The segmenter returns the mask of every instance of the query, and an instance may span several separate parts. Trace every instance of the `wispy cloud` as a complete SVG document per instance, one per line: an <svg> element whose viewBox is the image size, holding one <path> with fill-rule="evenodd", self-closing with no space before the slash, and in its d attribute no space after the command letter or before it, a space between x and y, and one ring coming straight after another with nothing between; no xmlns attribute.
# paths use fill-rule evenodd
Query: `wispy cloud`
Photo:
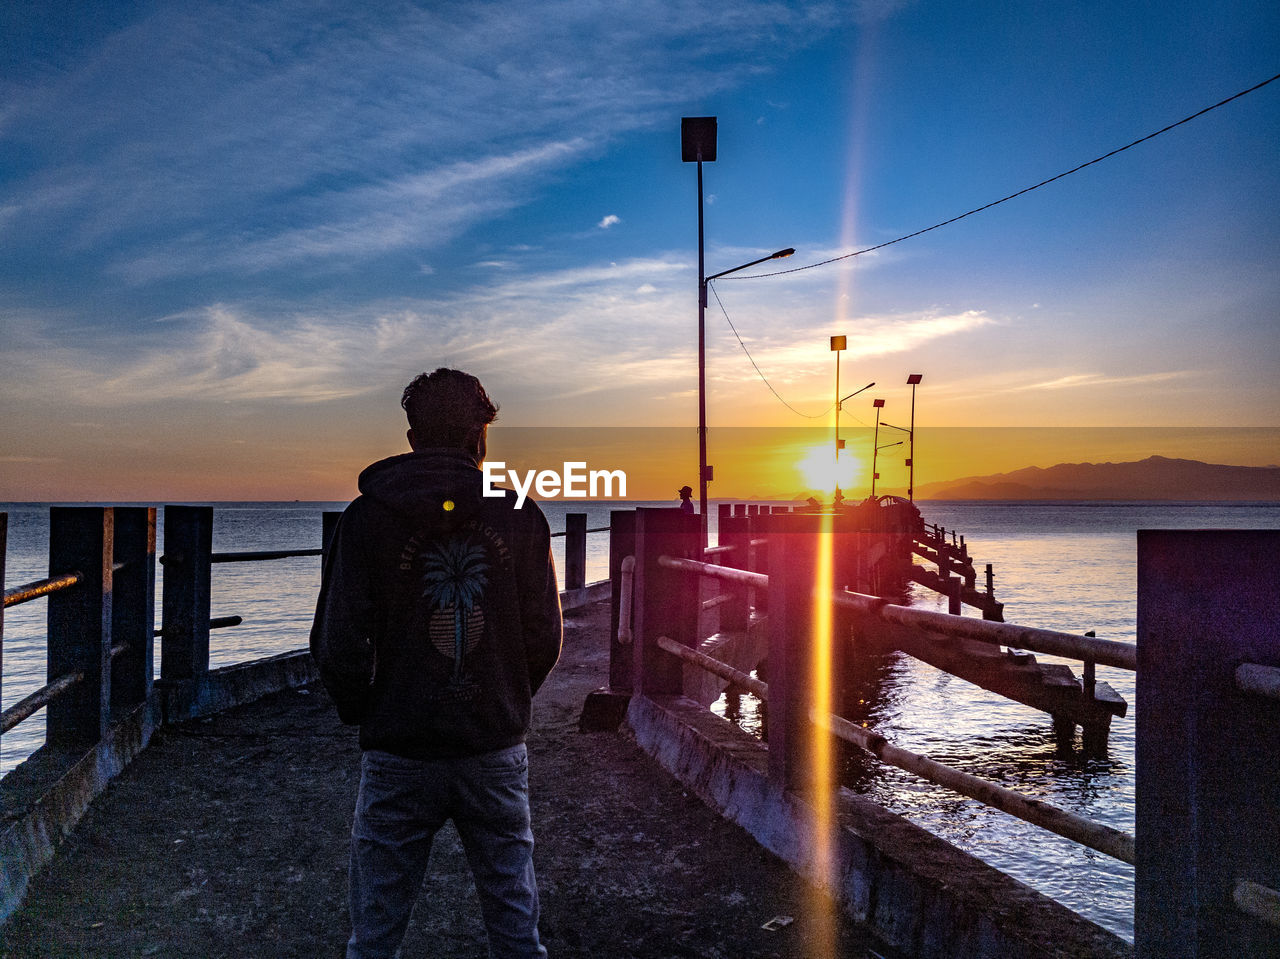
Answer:
<svg viewBox="0 0 1280 959"><path fill-rule="evenodd" d="M323 5L305 0L266 5L212 0L186 5L161 5L108 36L61 70L10 81L5 133L39 145L42 156L57 158L26 178L0 180L0 231L22 231L27 243L73 241L131 284L215 270L257 273L325 259L354 262L408 248L437 247L474 225L528 202L544 176L582 158L584 141L563 135L563 130L590 130L593 156L612 138L666 117L693 84L704 94L727 87L785 48L807 42L830 19L820 4L797 10L761 0L714 12L691 0L645 0L622 7L599 0L564 0L554 11L512 0L427 7L377 5L331 17ZM608 43L585 42L606 18L611 26ZM598 224L605 229L619 221L613 213ZM752 57L725 57L727 48Z"/></svg>
<svg viewBox="0 0 1280 959"><path fill-rule="evenodd" d="M603 229L607 229L622 222L621 218L614 214L609 214L602 218L597 225L598 228Z"/></svg>
<svg viewBox="0 0 1280 959"><path fill-rule="evenodd" d="M407 363L431 363L433 356L492 374L518 395L559 397L671 377L670 340L661 331L686 325L679 305L687 291L672 278L689 276L691 265L676 258L659 257L532 275L511 275L447 297L301 309L222 304L178 314L125 344L106 334L65 337L54 318L30 314L11 318L23 335L0 348L0 359L10 373L0 384L0 398L42 397L51 402L113 407L183 400L196 403L319 402L359 396L403 375ZM643 297L633 294L638 282L653 289ZM576 371L570 385L563 376L566 368Z"/></svg>
<svg viewBox="0 0 1280 959"><path fill-rule="evenodd" d="M1166 382L1194 377L1198 374L1193 371L1181 370L1119 376L1096 372L1074 373L1059 376L1049 379L1004 387L1003 392L1049 391L1104 386L1137 385Z"/></svg>
<svg viewBox="0 0 1280 959"><path fill-rule="evenodd" d="M583 149L583 140L550 143L509 154L453 164L346 191L338 196L325 198L314 225L285 230L257 239L228 237L220 241L198 236L178 247L120 263L113 269L132 281L145 282L169 275L196 274L210 270L261 272L315 259L340 259L349 262L408 247L417 249L441 247L481 216L491 216L520 203L520 187L527 189L532 178Z"/></svg>

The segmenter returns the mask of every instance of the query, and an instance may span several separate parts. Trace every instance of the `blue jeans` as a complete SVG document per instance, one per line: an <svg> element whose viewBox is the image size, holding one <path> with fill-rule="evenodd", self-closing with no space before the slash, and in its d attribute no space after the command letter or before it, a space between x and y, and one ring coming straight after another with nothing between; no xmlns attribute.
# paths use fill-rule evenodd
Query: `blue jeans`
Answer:
<svg viewBox="0 0 1280 959"><path fill-rule="evenodd" d="M526 747L522 744L486 754L454 759L414 760L375 750L363 752L360 784L353 826L349 880L352 934L347 947L347 959L394 956L401 944L426 871L431 844L438 829L450 818L455 823L475 879L492 955L502 957L547 956L538 936L539 903L532 860L533 839L529 809Z"/></svg>

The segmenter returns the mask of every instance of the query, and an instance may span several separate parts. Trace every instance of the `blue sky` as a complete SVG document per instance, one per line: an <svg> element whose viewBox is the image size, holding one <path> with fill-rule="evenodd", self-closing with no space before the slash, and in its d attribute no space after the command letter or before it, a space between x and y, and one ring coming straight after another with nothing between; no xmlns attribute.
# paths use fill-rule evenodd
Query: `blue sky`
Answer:
<svg viewBox="0 0 1280 959"><path fill-rule="evenodd" d="M416 371L445 363L481 375L514 425L680 426L696 423L696 190L693 165L679 162L680 117L719 117L719 160L705 166L708 273L793 245L791 269L904 235L1016 191L1136 139L1280 72L1280 12L1273 3L947 3L907 0L824 3L490 3L7 3L0 15L0 356L0 498L208 493L214 476L231 495L347 493L355 468L402 447L397 392ZM799 411L818 415L831 403L831 333L848 334L841 382L879 382L894 409L904 409L906 373L923 371L922 421L941 426L1280 426L1276 328L1280 291L1280 81L1103 163L956 224L839 264L767 279L717 282L719 298L769 382ZM759 378L713 300L708 315L709 413L713 426L796 423ZM1239 454L1259 464L1280 461L1275 449ZM871 420L869 401L847 419L851 427Z"/></svg>

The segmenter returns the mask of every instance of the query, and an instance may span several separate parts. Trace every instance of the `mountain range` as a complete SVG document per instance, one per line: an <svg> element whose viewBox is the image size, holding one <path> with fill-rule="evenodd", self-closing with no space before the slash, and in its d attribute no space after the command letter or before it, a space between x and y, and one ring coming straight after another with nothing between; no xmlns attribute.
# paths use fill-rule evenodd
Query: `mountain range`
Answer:
<svg viewBox="0 0 1280 959"><path fill-rule="evenodd" d="M915 490L915 499L1047 500L1280 501L1280 466L1250 467L1211 464L1199 461L1152 456L1136 462L1059 464L1048 468L1030 467L1007 473L971 477L925 484Z"/></svg>

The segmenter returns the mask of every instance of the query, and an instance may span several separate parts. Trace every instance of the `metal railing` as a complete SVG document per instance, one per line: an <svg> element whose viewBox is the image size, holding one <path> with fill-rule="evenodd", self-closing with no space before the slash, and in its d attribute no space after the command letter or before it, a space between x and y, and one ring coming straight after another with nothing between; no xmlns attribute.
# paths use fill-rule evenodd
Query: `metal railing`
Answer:
<svg viewBox="0 0 1280 959"><path fill-rule="evenodd" d="M1002 645L1130 670L1137 669L1136 648L1123 643L1050 630L993 622L897 605L880 597L842 590L829 594L836 605L879 616L889 622L925 630L953 638L974 640L995 645ZM719 566L685 558L662 556L658 561L660 565L694 574L709 576L759 589L767 589L770 581L767 574Z"/></svg>
<svg viewBox="0 0 1280 959"><path fill-rule="evenodd" d="M33 601L64 589L77 585L83 581L84 575L77 571L36 581L4 591L3 604L5 608Z"/></svg>
<svg viewBox="0 0 1280 959"><path fill-rule="evenodd" d="M820 728L867 751L877 759L1132 865L1135 860L1134 836L938 762L890 743L882 735L862 728L841 717L809 710L808 719ZM890 622L953 637L1014 646L1132 669L1136 668L1135 649L1124 644L1058 632L985 621L899 606L877 597L843 591L813 591L816 598L826 597L832 604L881 617ZM768 685L669 637L661 636L654 641L661 648L767 700ZM661 567L760 589L769 588L769 575L664 554L656 560Z"/></svg>
<svg viewBox="0 0 1280 959"><path fill-rule="evenodd" d="M324 556L325 548L311 548L217 552L207 549L212 530L212 508L167 507L176 514L172 526L179 541L155 559L164 570L169 588L162 593L164 616L163 626L150 629L150 637L162 639L162 679L172 682L197 680L208 670L208 631L242 625L241 615L210 616L208 588L190 588L193 578L197 579L213 565ZM76 669L63 672L0 713L0 734L5 733L86 682L87 670ZM86 586L87 577L83 571L74 570L3 590L3 608L13 607ZM585 528L584 521L576 528L551 534L556 537L567 537L574 550L580 547L585 557L585 534L608 532L610 527ZM323 540L327 544L338 514L325 514ZM131 649L130 643L116 643L110 647L110 662ZM137 559L111 563L111 576L127 571Z"/></svg>
<svg viewBox="0 0 1280 959"><path fill-rule="evenodd" d="M140 689L144 697L150 695L152 660L150 641L160 637L164 653L171 654L176 645L188 642L201 614L199 601L189 604L177 616L170 605L165 606L168 621L160 628L153 628L154 559L169 571L183 568L191 556L195 561L188 573L197 572L202 559L199 552L180 547L163 556L155 557L153 508L85 508L51 511L51 544L55 538L53 527L70 529L72 534L56 536L62 546L51 547L50 565L58 563L57 550L76 549L72 542L77 534L105 535L103 530L114 530L118 513L124 522L144 520L150 531L140 545L143 553L117 562L111 545L104 552L113 557L107 570L100 569L89 576L80 568L3 590L3 609L43 599L53 600L67 594L71 604L83 603L86 608L58 626L51 625L46 641L51 673L55 659L82 658L83 667L66 669L0 713L0 734L7 733L38 712L75 692L79 698L87 679L107 668L89 647L74 655L60 652L65 645L79 646L80 619L97 620L96 628L102 629L115 612L111 603L112 585L121 575L141 575L145 588L136 596L122 597L113 605L144 604L147 609L131 609L128 613L144 627L132 641L111 641L111 630L104 631L110 645L106 662L111 664L131 652L129 672L146 671L146 676L128 677L134 688L128 700L133 703ZM323 555L324 549L300 549L203 553L205 568L215 563L243 562ZM205 631L241 625L241 615L209 616L205 590L203 612ZM90 725L83 707L68 707L79 713L72 726ZM211 531L212 510L206 508L197 518ZM207 669L207 643L203 663L197 662L197 672ZM200 661L200 651L185 659ZM0 645L3 641L3 622L0 618ZM97 580L100 595L91 592ZM326 516L326 532L333 524Z"/></svg>
<svg viewBox="0 0 1280 959"><path fill-rule="evenodd" d="M0 734L7 733L36 712L44 708L85 679L84 672L76 671L63 674L48 682L0 713ZM68 573L49 577L4 591L3 604L5 608L37 600L80 585L85 579L83 572L75 571ZM127 649L127 644L120 643L111 647L110 655L113 660ZM124 568L125 563L113 564L113 572Z"/></svg>

